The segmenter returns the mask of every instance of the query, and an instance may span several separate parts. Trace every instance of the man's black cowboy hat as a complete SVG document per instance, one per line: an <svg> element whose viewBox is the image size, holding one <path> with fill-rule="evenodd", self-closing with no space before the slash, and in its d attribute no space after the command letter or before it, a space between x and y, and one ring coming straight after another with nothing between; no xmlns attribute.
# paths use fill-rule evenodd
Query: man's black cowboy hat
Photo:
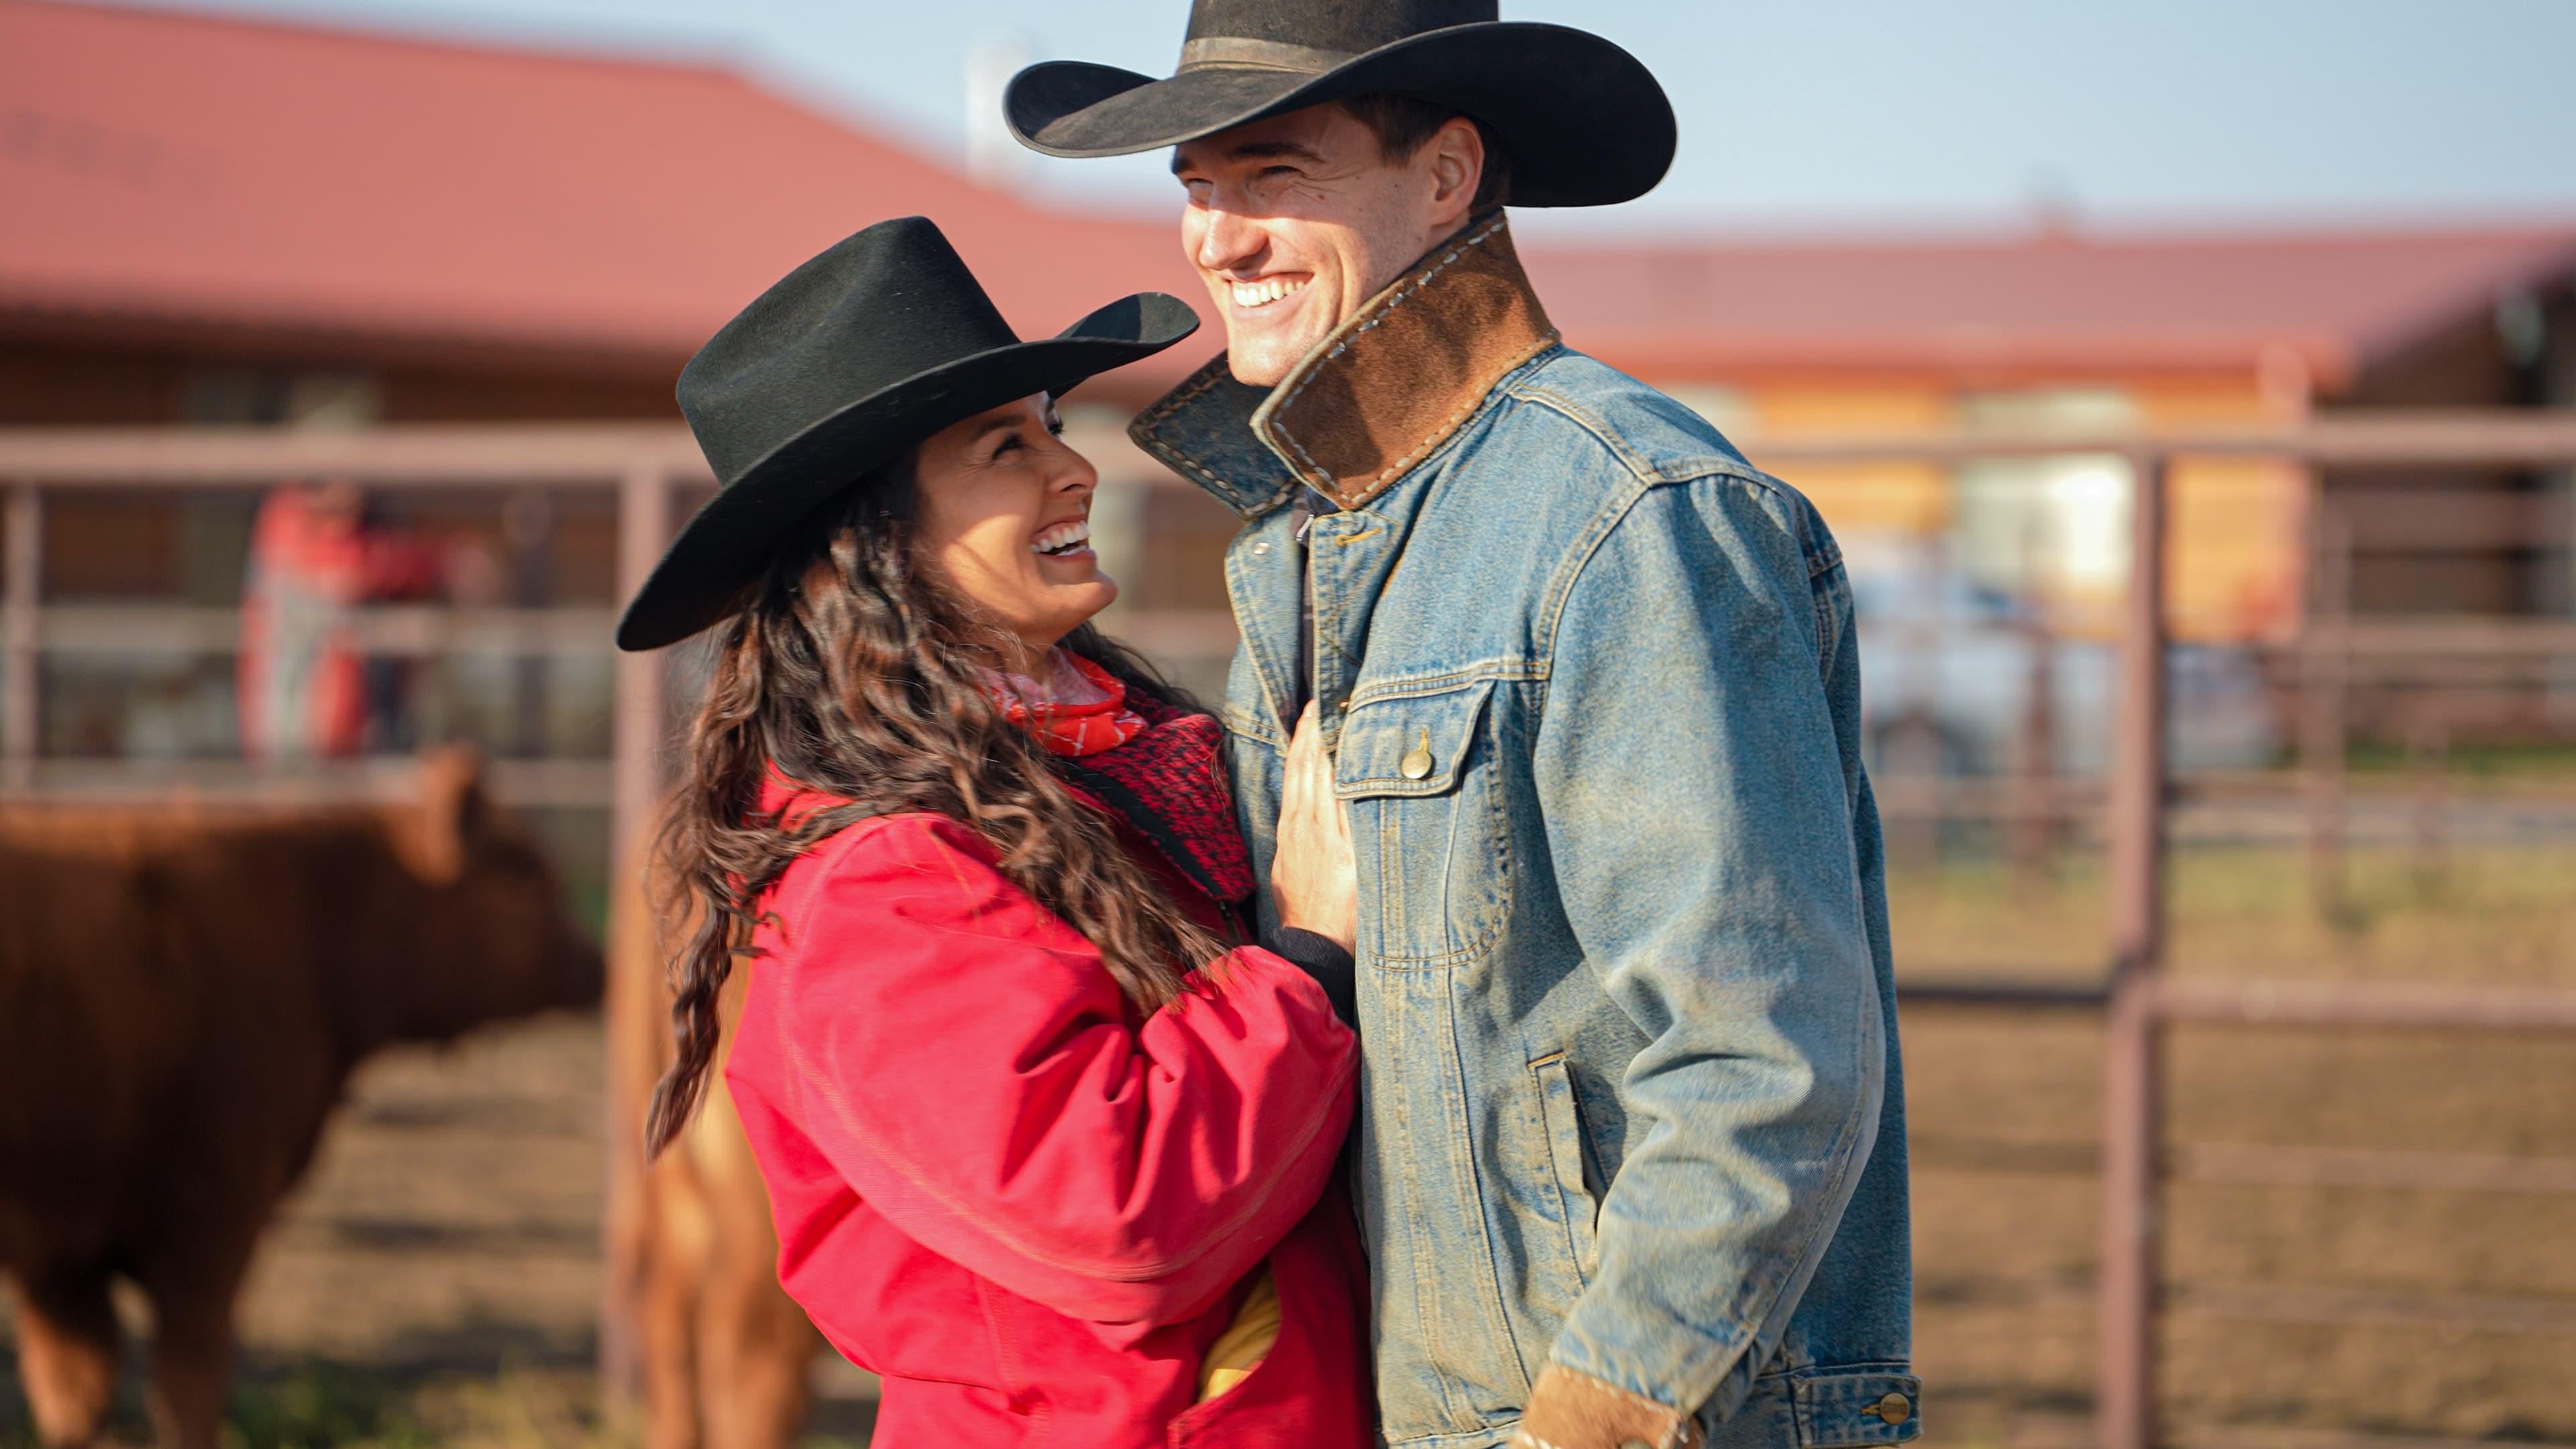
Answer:
<svg viewBox="0 0 2576 1449"><path fill-rule="evenodd" d="M1024 342L1014 334L940 230L926 218L908 217L871 225L798 267L723 327L686 365L677 384L677 400L721 488L693 517L626 609L615 640L623 650L647 650L681 640L730 614L785 540L814 510L931 434L981 412L1039 392L1059 395L1090 376L1162 351L1197 329L1197 315L1181 300L1161 293L1138 293L1094 311L1052 339Z"/></svg>
<svg viewBox="0 0 2576 1449"><path fill-rule="evenodd" d="M1631 200L1654 188L1668 168L1676 145L1676 122L1663 90L1642 63L1606 39L1560 25L1500 22L1497 0L1194 0L1177 74L1164 81L1107 65L1048 61L1020 71L1004 94L1005 118L1019 141L1043 153L1072 157L1120 155L1170 146L1288 111L1371 93L1398 94L1440 104L1485 124L1510 156L1512 205L1600 206Z"/></svg>

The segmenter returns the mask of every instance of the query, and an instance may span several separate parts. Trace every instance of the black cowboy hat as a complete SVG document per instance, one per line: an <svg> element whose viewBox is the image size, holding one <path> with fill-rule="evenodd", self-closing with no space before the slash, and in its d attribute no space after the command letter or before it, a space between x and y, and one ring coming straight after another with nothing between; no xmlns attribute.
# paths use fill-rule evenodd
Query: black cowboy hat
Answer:
<svg viewBox="0 0 2576 1449"><path fill-rule="evenodd" d="M1004 94L1005 119L1020 142L1043 153L1072 157L1120 155L1170 146L1288 111L1372 93L1398 94L1439 104L1485 124L1512 162L1510 204L1525 206L1600 206L1631 200L1654 188L1669 167L1676 144L1676 121L1660 85L1640 61L1605 39L1564 26L1499 21L1497 0L1194 0L1177 74L1164 81L1108 65L1048 61L1020 71Z"/></svg>
<svg viewBox="0 0 2576 1449"><path fill-rule="evenodd" d="M630 651L661 647L689 636L730 614L788 536L816 509L931 434L996 406L1040 392L1058 396L1088 377L1159 352L1193 333L1199 320L1189 305L1163 293L1138 293L1094 311L1052 339L1024 342L1014 334L940 230L926 218L908 217L871 225L795 269L724 326L686 365L677 384L677 400L721 488L689 522L628 606L617 629L616 645Z"/></svg>

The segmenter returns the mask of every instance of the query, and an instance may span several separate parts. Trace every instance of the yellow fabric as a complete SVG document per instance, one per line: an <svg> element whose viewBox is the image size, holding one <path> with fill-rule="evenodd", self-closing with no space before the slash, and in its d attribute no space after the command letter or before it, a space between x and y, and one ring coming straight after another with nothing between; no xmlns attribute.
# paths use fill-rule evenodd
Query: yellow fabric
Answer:
<svg viewBox="0 0 2576 1449"><path fill-rule="evenodd" d="M1280 1302L1271 1274L1265 1269L1244 1301L1231 1324L1209 1348L1199 1374L1197 1401L1202 1402L1218 1397L1242 1382L1264 1359L1277 1340L1282 1322Z"/></svg>

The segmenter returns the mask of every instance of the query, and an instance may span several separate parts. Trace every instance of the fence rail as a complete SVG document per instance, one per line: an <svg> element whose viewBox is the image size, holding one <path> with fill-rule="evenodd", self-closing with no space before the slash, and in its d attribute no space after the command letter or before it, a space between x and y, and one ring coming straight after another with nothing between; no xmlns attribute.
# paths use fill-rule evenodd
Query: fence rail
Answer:
<svg viewBox="0 0 2576 1449"><path fill-rule="evenodd" d="M284 771L236 760L214 759L145 760L56 758L31 761L25 781L0 801L132 804L330 803L407 798L416 787L416 762L408 756L325 762ZM613 799L613 762L605 760L555 759L500 759L486 764L486 783L494 799L515 809L600 809Z"/></svg>

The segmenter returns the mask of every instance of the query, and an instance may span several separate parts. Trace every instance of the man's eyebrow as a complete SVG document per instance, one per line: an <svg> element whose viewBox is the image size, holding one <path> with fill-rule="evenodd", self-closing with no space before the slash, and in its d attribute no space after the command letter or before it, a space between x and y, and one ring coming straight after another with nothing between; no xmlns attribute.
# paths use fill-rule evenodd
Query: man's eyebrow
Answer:
<svg viewBox="0 0 2576 1449"><path fill-rule="evenodd" d="M1244 142L1228 148L1223 154L1225 160L1243 160L1281 157L1316 162L1325 160L1323 154L1306 145L1291 140L1277 139ZM1175 148L1172 160L1172 171L1176 176L1190 167L1180 148Z"/></svg>
<svg viewBox="0 0 2576 1449"><path fill-rule="evenodd" d="M1229 148L1226 153L1227 158L1237 160L1270 157L1288 157L1316 161L1324 160L1322 153L1304 144L1289 140L1274 140L1245 142Z"/></svg>

